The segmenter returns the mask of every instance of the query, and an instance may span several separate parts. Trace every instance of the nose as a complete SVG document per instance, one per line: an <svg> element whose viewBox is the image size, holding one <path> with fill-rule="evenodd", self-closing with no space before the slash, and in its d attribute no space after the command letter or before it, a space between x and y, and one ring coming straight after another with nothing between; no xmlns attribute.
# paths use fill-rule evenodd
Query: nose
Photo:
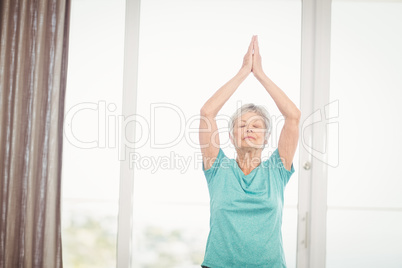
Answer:
<svg viewBox="0 0 402 268"><path fill-rule="evenodd" d="M252 129L247 129L247 132L252 132Z"/></svg>

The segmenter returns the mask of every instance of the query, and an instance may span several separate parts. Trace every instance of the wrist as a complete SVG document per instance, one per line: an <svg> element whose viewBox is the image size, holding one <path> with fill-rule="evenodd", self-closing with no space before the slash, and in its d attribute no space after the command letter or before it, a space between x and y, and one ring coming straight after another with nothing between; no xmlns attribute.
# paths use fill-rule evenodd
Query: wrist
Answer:
<svg viewBox="0 0 402 268"><path fill-rule="evenodd" d="M250 73L251 71L244 68L241 68L236 75L237 76L238 76L245 79Z"/></svg>
<svg viewBox="0 0 402 268"><path fill-rule="evenodd" d="M263 71L259 71L261 72L253 72L254 75L257 79L258 80L262 79L267 76L265 74Z"/></svg>

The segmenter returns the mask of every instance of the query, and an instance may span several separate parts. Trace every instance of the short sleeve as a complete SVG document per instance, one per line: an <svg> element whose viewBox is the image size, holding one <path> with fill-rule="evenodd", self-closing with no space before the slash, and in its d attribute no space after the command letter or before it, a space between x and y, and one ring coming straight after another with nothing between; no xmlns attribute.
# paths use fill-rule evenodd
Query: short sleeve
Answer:
<svg viewBox="0 0 402 268"><path fill-rule="evenodd" d="M202 161L202 167L203 171L208 183L210 182L213 177L215 177L220 169L223 168L229 164L229 160L226 156L221 148L219 148L219 152L213 163L213 164L209 169L205 170L204 164Z"/></svg>
<svg viewBox="0 0 402 268"><path fill-rule="evenodd" d="M287 170L284 166L279 154L278 147L273 153L269 159L270 168L277 170L280 176L283 181L283 185L286 186L291 176L295 171L294 166L292 161L291 169L289 170Z"/></svg>

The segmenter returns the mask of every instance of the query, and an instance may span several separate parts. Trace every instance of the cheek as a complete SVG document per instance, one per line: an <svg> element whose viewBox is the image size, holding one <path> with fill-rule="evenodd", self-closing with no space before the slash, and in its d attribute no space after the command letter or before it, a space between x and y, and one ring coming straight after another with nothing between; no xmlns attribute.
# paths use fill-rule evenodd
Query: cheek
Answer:
<svg viewBox="0 0 402 268"><path fill-rule="evenodd" d="M260 140L264 140L265 138L265 133L264 132L261 132L257 133L257 138Z"/></svg>
<svg viewBox="0 0 402 268"><path fill-rule="evenodd" d="M234 133L234 140L235 138L238 142L242 140L242 136L243 136L241 132L239 131L235 132Z"/></svg>

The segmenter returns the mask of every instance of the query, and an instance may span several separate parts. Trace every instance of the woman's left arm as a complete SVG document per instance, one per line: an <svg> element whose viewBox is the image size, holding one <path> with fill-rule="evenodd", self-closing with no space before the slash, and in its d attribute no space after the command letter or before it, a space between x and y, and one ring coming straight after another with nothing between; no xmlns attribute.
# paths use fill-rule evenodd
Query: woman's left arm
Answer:
<svg viewBox="0 0 402 268"><path fill-rule="evenodd" d="M292 165L295 152L296 151L299 137L299 124L301 115L301 111L297 107L288 97L262 70L261 57L259 53L258 40L259 39L255 38L252 71L257 80L261 83L270 95L285 118L285 122L280 135L278 146L278 151L284 165L287 170L290 170Z"/></svg>

